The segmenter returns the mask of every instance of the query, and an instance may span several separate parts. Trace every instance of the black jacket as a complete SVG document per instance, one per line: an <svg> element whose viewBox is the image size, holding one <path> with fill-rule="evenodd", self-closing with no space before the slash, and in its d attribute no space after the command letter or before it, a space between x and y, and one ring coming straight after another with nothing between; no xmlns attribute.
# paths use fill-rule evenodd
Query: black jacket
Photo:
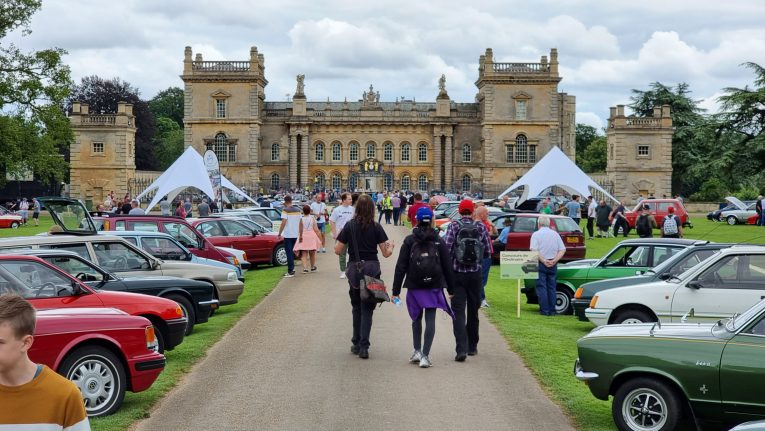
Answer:
<svg viewBox="0 0 765 431"><path fill-rule="evenodd" d="M407 278L405 278L408 271L411 249L415 242L425 240L438 242L439 254L443 274L441 286L435 287L446 288L449 294L453 294L454 290L454 282L452 269L451 256L450 252L446 245L433 228L424 228L416 227L410 235L406 237L401 247L395 271L392 293L395 297L400 294L402 286L408 289L416 289L424 287L416 285Z"/></svg>

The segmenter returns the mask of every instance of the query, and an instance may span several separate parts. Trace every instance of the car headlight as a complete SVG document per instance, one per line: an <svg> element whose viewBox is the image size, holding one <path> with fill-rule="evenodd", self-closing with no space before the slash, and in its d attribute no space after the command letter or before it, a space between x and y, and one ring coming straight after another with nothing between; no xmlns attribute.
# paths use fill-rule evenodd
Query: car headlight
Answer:
<svg viewBox="0 0 765 431"><path fill-rule="evenodd" d="M228 272L227 275L227 280L229 281L233 281L238 280L238 277L236 272Z"/></svg>
<svg viewBox="0 0 765 431"><path fill-rule="evenodd" d="M146 327L145 332L145 337L147 349L158 353L158 342L155 331L154 327L150 325Z"/></svg>
<svg viewBox="0 0 765 431"><path fill-rule="evenodd" d="M583 288L579 287L576 291L574 296L576 299L580 299L582 296L583 292Z"/></svg>
<svg viewBox="0 0 765 431"><path fill-rule="evenodd" d="M589 308L596 308L597 303L599 298L598 295L594 295L589 305Z"/></svg>

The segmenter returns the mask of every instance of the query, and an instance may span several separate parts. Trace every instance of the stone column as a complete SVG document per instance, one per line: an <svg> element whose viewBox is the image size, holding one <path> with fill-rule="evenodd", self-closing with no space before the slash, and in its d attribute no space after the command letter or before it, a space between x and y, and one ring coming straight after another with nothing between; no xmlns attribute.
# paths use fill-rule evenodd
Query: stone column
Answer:
<svg viewBox="0 0 765 431"><path fill-rule="evenodd" d="M309 163L310 135L306 134L301 136L300 163L300 181L302 186L308 185L312 187L313 185L313 179L309 178L309 174L308 167Z"/></svg>
<svg viewBox="0 0 765 431"><path fill-rule="evenodd" d="M293 187L297 185L298 179L298 161L297 140L295 135L289 135L289 153L288 157L289 161L289 187Z"/></svg>
<svg viewBox="0 0 765 431"><path fill-rule="evenodd" d="M445 136L445 153L444 157L445 177L445 185L447 190L451 189L453 182L453 136Z"/></svg>
<svg viewBox="0 0 765 431"><path fill-rule="evenodd" d="M442 177L442 173L443 155L441 151L441 135L433 135L433 168L433 187L441 189Z"/></svg>

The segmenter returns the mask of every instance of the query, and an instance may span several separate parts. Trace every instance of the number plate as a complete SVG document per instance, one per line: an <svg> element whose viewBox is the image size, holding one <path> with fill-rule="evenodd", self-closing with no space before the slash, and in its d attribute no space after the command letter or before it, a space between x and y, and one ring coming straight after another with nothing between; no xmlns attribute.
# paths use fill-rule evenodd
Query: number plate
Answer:
<svg viewBox="0 0 765 431"><path fill-rule="evenodd" d="M566 237L566 242L569 243L578 243L579 241L577 237Z"/></svg>

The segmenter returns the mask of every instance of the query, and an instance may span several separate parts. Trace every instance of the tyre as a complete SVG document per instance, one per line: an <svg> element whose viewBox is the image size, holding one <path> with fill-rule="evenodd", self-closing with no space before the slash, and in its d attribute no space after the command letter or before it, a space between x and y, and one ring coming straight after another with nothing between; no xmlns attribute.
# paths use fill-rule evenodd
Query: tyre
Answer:
<svg viewBox="0 0 765 431"><path fill-rule="evenodd" d="M183 314L187 319L187 324L185 332L186 336L190 335L193 331L194 326L196 319L195 313L196 312L191 302L185 297L179 294L173 294L166 296L166 298L175 301L182 308Z"/></svg>
<svg viewBox="0 0 765 431"><path fill-rule="evenodd" d="M121 405L124 398L126 387L126 374L122 364L115 354L103 347L97 346L84 346L70 353L62 363L58 371L62 375L76 384L82 393L87 414L92 417L106 416L115 412Z"/></svg>
<svg viewBox="0 0 765 431"><path fill-rule="evenodd" d="M20 223L16 221L13 221L10 226L13 229L17 229L20 225Z"/></svg>
<svg viewBox="0 0 765 431"><path fill-rule="evenodd" d="M612 407L612 415L617 428L622 431L666 431L675 429L682 414L682 407L681 400L673 389L662 381L648 377L639 377L626 382L619 387L614 396Z"/></svg>
<svg viewBox="0 0 765 431"><path fill-rule="evenodd" d="M657 320L649 314L640 310L626 310L620 312L614 317L613 322L615 324L637 324L654 322Z"/></svg>
<svg viewBox="0 0 765 431"><path fill-rule="evenodd" d="M572 303L572 299L573 295L568 288L564 286L558 285L556 291L556 299L555 306L557 314L572 314L573 310Z"/></svg>
<svg viewBox="0 0 765 431"><path fill-rule="evenodd" d="M726 218L727 224L732 225L736 225L738 222L737 218L735 216L731 215Z"/></svg>
<svg viewBox="0 0 765 431"><path fill-rule="evenodd" d="M272 261L274 265L282 266L286 266L288 262L287 257L285 245L280 243L274 250L273 253Z"/></svg>

